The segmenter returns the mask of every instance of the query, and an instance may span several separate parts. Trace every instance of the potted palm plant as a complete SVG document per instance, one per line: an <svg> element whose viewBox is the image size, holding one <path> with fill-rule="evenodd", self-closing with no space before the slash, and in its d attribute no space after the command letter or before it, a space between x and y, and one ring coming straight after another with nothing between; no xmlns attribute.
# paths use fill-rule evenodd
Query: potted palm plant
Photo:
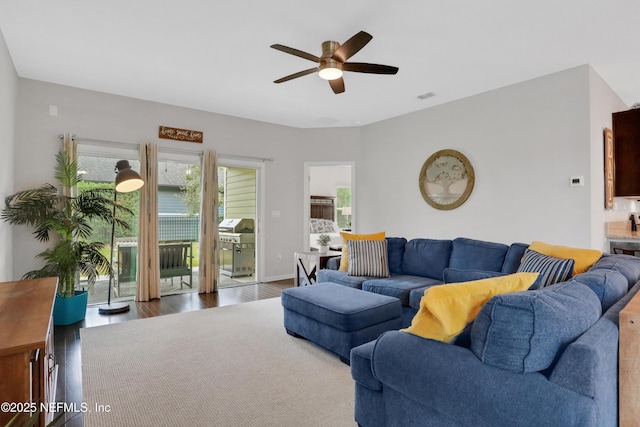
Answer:
<svg viewBox="0 0 640 427"><path fill-rule="evenodd" d="M82 175L78 173L77 163L68 159L64 152L57 152L55 176L60 188L50 184L45 184L38 188L21 191L7 197L0 218L14 225L25 225L33 227L36 239L42 242L48 242L51 234L58 236L53 246L36 255L46 263L42 268L25 273L23 279L47 277L57 277L59 281L54 311L54 325L67 325L84 319L88 298L87 290L78 290L79 276L85 276L88 284L93 284L99 275L113 275L110 261L101 251L106 245L102 242L90 241L93 229L90 223L93 219L102 220L109 224L114 222L126 231L131 228L126 221L116 219L115 210L131 214L131 210L113 201L114 189L109 187L88 189L71 196L72 190L82 179Z"/></svg>

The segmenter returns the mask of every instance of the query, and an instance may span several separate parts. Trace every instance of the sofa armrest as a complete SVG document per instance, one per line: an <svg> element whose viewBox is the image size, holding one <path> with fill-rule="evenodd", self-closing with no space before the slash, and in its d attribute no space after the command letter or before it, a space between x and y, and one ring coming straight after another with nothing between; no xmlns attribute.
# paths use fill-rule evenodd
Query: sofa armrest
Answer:
<svg viewBox="0 0 640 427"><path fill-rule="evenodd" d="M371 356L375 345L375 341L369 342L353 348L350 354L350 366L352 377L356 382L372 390L378 391L382 390L382 385L373 375L371 368Z"/></svg>
<svg viewBox="0 0 640 427"><path fill-rule="evenodd" d="M588 397L576 394L548 381L541 373L515 373L483 364L469 349L420 337L399 331L391 331L382 335L376 342L372 356L372 368L374 376L383 384L383 390L389 387L410 399L449 417L463 425L524 425L526 420L536 420L541 425L594 425L593 401Z"/></svg>
<svg viewBox="0 0 640 427"><path fill-rule="evenodd" d="M549 378L549 380L563 387L592 398L598 394L613 399L617 393L618 351L618 343L619 331L615 324L608 319L602 318L599 321L574 342L569 345L562 354Z"/></svg>

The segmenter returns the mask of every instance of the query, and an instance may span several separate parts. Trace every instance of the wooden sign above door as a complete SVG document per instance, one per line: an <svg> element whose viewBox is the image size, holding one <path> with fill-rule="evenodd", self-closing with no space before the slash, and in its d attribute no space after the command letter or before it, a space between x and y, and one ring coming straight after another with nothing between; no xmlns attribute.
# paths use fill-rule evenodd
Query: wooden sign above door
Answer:
<svg viewBox="0 0 640 427"><path fill-rule="evenodd" d="M180 141L202 143L203 141L203 132L199 131L182 129L164 126L159 126L159 138L176 140Z"/></svg>

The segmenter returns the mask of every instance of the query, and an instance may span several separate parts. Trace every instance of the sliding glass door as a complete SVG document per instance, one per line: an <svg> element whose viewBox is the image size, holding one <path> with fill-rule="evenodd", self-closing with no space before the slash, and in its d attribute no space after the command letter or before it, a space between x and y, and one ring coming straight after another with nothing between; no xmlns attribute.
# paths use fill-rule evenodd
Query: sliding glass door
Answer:
<svg viewBox="0 0 640 427"><path fill-rule="evenodd" d="M198 290L199 244L201 161L201 155L159 151L158 166L158 232L160 264L160 284L161 296ZM237 286L257 282L259 267L259 251L260 183L264 172L263 164L243 161L223 161L218 168L219 226L220 266L219 287ZM125 219L132 227L128 231L116 226L112 262L114 273L111 290L111 299L132 299L136 292L138 233L139 192L118 194L118 202L128 207L134 213ZM118 160L127 159L135 171L140 171L139 150L124 147L115 148L104 145L78 144L78 165L84 176L84 186L114 188L115 166ZM109 277L102 277L92 286L85 285L89 290L89 303L101 303L107 300ZM92 239L104 242L104 255L110 257L111 226L97 222L93 225L94 233Z"/></svg>
<svg viewBox="0 0 640 427"><path fill-rule="evenodd" d="M118 217L130 224L130 230L115 226L115 242L112 261L115 274L112 282L111 299L134 297L136 291L135 274L138 228L139 191L128 193L119 193L117 202L129 208L133 213ZM78 186L79 191L92 188L105 188L114 189L115 171L115 165L120 160L127 159L134 170L139 171L140 167L137 150L127 149L114 149L109 147L78 144L78 161L79 173L83 175L83 180ZM80 285L89 291L89 303L101 303L107 301L109 280L109 276L99 277L93 285L88 284L85 277L80 276ZM101 252L108 258L111 254L111 226L105 222L98 220L93 220L90 224L94 230L90 240L105 243Z"/></svg>
<svg viewBox="0 0 640 427"><path fill-rule="evenodd" d="M200 194L200 155L189 155L161 154L158 164L158 225L160 268L160 285L161 295L165 295L198 290L199 222ZM112 262L114 270L111 291L111 299L132 299L136 292L138 233L139 192L118 194L118 202L132 210L133 214L124 218L131 226L129 231L116 226ZM113 189L115 176L114 168L117 160L128 159L133 169L139 172L140 166L137 150L114 150L107 147L98 147L79 145L78 164L85 182L81 184L84 188L104 187ZM89 290L89 303L99 303L107 301L109 277L102 277L92 286L85 285ZM111 253L110 239L111 228L108 224L95 221L92 225L94 233L91 239L105 243L103 251L108 258Z"/></svg>

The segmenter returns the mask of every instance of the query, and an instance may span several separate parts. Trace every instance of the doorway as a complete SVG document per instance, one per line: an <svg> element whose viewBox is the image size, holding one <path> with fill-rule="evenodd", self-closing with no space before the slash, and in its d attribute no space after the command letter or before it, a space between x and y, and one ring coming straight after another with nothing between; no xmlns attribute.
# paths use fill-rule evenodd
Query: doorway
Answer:
<svg viewBox="0 0 640 427"><path fill-rule="evenodd" d="M303 246L307 250L317 249L316 234L312 228L312 223L316 224L320 220L326 224L333 223L333 232L329 233L332 242L341 243L339 231L351 231L355 229L355 162L345 161L337 161L335 162L305 162L304 167L305 181L303 214L304 218Z"/></svg>

